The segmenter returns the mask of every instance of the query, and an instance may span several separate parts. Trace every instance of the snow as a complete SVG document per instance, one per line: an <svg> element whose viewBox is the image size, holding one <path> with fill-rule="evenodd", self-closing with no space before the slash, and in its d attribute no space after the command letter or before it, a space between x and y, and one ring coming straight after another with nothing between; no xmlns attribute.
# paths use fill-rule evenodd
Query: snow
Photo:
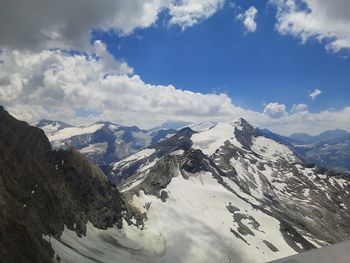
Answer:
<svg viewBox="0 0 350 263"><path fill-rule="evenodd" d="M184 179L180 174L172 180L165 190L170 194L165 203L153 196L147 195L141 192L140 197L134 196L134 205L141 206L140 204L151 203L151 210L156 216L160 230L163 234L167 242L166 254L156 262L259 262L263 262L295 253L285 242L279 230L279 221L255 209L250 205L227 190L214 179L209 171L195 174L188 173L189 179ZM242 211L246 211L261 223L260 231L252 230L256 236L243 236L249 241L250 245L235 237L230 228L236 229L232 215L226 207L230 202ZM272 252L261 240L267 240L279 248L279 252Z"/></svg>
<svg viewBox="0 0 350 263"><path fill-rule="evenodd" d="M91 134L95 132L103 127L103 124L93 124L93 125L86 127L70 127L63 129L62 129L51 135L49 133L48 137L50 141L54 141L63 140L70 138L74 136L87 134Z"/></svg>
<svg viewBox="0 0 350 263"><path fill-rule="evenodd" d="M185 152L182 150L177 150L170 153L171 156L181 155Z"/></svg>
<svg viewBox="0 0 350 263"><path fill-rule="evenodd" d="M309 197L310 189L303 189L303 194L305 197Z"/></svg>
<svg viewBox="0 0 350 263"><path fill-rule="evenodd" d="M221 122L216 125L210 129L197 133L193 134L191 138L193 144L192 148L202 150L203 153L209 156L213 154L217 149L224 145L227 140L234 145L241 148L241 144L237 141L234 135L235 128L239 126L233 122Z"/></svg>
<svg viewBox="0 0 350 263"><path fill-rule="evenodd" d="M60 129L61 125L59 122L54 122L53 124L49 124L41 127L39 128L42 129L48 137L49 134L50 135L51 135L56 132Z"/></svg>
<svg viewBox="0 0 350 263"><path fill-rule="evenodd" d="M155 165L159 159L157 158L156 158L152 161L150 163L148 159L146 163L147 164L142 165L138 170L137 172L142 172L147 170L148 169L149 169Z"/></svg>
<svg viewBox="0 0 350 263"><path fill-rule="evenodd" d="M87 233L85 237L79 238L74 231L65 228L60 241L52 237L43 236L43 238L51 243L56 255L59 255L62 263L75 262L93 263L100 262L121 262L125 263L140 262L153 262L153 258L157 258L164 254L166 247L166 243L161 233L158 232L157 229L150 224L141 230L134 226L130 226L123 220L123 227L120 231L117 227L109 228L105 230L96 229L90 222L87 225ZM72 246L74 250L70 248Z"/></svg>
<svg viewBox="0 0 350 263"><path fill-rule="evenodd" d="M258 136L258 137L253 138L253 141L252 150L258 154L266 158L267 159L276 161L280 158L282 158L286 160L291 162L296 161L295 155L293 153L287 146L278 143L271 139L262 136Z"/></svg>
<svg viewBox="0 0 350 263"><path fill-rule="evenodd" d="M208 130L212 128L216 125L217 125L217 123L212 121L205 121L207 122L203 122L196 124L190 125L189 128L190 128L194 131L199 132Z"/></svg>
<svg viewBox="0 0 350 263"><path fill-rule="evenodd" d="M113 165L114 169L115 169L120 166L123 165L127 164L134 161L149 157L149 156L153 154L156 150L152 148L145 148L147 149L142 150L123 159L121 161L117 162Z"/></svg>
<svg viewBox="0 0 350 263"><path fill-rule="evenodd" d="M42 237L51 242L56 254L60 257L62 263L75 262L125 262L166 263L177 262L181 263L188 262L194 263L211 262L264 262L290 255L297 253L287 245L279 230L279 221L254 208L218 183L210 172L188 173L189 179L184 179L178 170L178 175L174 177L165 190L169 193L169 198L164 202L154 196L148 195L141 191L139 196L134 195L131 203L134 207L138 207L141 213L147 212L147 218L143 231L124 222L121 230L115 227L102 230L95 228L91 223L87 223L87 233L85 237L78 238L75 232L65 228L60 241L52 237L44 236ZM261 224L258 230L254 229L249 220L243 218L242 223L251 229L255 236L247 235L242 236L250 245L235 236L231 231L232 228L237 232L238 223L234 221L232 212L231 214L226 207L231 203L239 209L238 213L250 215ZM262 240L267 240L280 250L273 253ZM150 208L146 211L145 204L150 203Z"/></svg>
<svg viewBox="0 0 350 263"><path fill-rule="evenodd" d="M85 153L85 154L89 153L102 154L106 152L108 147L108 146L107 142L105 142L101 143L91 144L86 147L79 150L81 153Z"/></svg>

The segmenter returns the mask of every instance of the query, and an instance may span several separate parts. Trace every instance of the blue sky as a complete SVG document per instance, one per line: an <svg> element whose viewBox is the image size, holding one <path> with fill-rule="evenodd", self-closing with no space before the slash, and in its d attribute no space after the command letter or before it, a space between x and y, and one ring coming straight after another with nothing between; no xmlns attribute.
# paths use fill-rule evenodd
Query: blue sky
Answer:
<svg viewBox="0 0 350 263"><path fill-rule="evenodd" d="M48 0L40 3L36 1L9 1L5 8L0 8L0 104L17 117L30 122L44 118L60 120L77 125L88 125L94 122L104 120L126 125L136 125L143 128L151 128L166 123L175 123L231 120L243 117L254 125L287 135L294 132L306 132L314 134L327 130L339 128L350 130L350 2L346 0L194 0L111 0L97 1L75 0L74 5L69 1Z"/></svg>
<svg viewBox="0 0 350 263"><path fill-rule="evenodd" d="M248 33L242 24L235 18L238 12L228 4L208 19L183 31L179 26L163 26L167 18L164 14L155 25L149 28L136 31L134 35L127 37L120 37L112 33L95 33L94 39L101 39L107 46L108 50L118 58L124 58L134 69L136 74L140 75L146 83L165 85L172 84L180 88L202 93L221 92L227 93L236 105L258 111L264 110L263 104L273 101L286 104L289 109L296 103L307 103L311 111L318 111L328 109L334 109L338 110L348 105L350 96L350 59L341 54L335 54L325 50L323 45L314 39L302 45L301 40L279 34L275 29L275 10L264 1L239 1L240 8L245 11L253 2L258 11L256 32ZM322 94L313 102L307 94L316 88L322 90Z"/></svg>

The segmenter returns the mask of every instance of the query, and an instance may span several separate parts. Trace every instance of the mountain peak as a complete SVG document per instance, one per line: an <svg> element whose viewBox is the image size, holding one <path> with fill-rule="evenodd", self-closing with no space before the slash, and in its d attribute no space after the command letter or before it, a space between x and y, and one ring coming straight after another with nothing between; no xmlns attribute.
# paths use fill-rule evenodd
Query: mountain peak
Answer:
<svg viewBox="0 0 350 263"><path fill-rule="evenodd" d="M240 126L243 127L251 129L253 129L253 126L247 121L243 118L242 117L238 119L235 123Z"/></svg>
<svg viewBox="0 0 350 263"><path fill-rule="evenodd" d="M41 119L43 120L41 120L35 124L36 127L41 128L48 125L57 126L61 127L60 128L60 129L70 127L72 127L72 125L66 123L61 121L55 120Z"/></svg>

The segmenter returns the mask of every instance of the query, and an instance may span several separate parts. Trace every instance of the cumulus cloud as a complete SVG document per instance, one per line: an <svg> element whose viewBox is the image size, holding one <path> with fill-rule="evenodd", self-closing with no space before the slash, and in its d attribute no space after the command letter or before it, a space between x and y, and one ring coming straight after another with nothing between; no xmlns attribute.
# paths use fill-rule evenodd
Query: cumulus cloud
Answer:
<svg viewBox="0 0 350 263"><path fill-rule="evenodd" d="M300 39L304 43L310 39L314 39L325 43L327 49L333 52L338 52L342 50L350 50L350 1L346 0L271 0L269 1L277 8L276 23L276 29L282 34L286 35L288 34Z"/></svg>
<svg viewBox="0 0 350 263"><path fill-rule="evenodd" d="M299 112L306 111L308 110L308 106L305 104L294 104L292 107L291 112L294 113Z"/></svg>
<svg viewBox="0 0 350 263"><path fill-rule="evenodd" d="M322 91L318 89L315 89L315 90L309 93L309 97L310 96L312 100L315 100L317 96L318 97L322 92Z"/></svg>
<svg viewBox="0 0 350 263"><path fill-rule="evenodd" d="M265 120L265 123L261 125L281 134L289 135L295 132L303 132L314 135L324 131L338 128L343 129L350 131L350 107L346 107L339 111L332 111L328 110L322 111L318 113L312 113L305 111L300 112L288 115L280 119L269 120Z"/></svg>
<svg viewBox="0 0 350 263"><path fill-rule="evenodd" d="M252 6L244 12L238 15L237 18L238 20L242 21L243 24L248 32L255 32L257 28L257 25L255 20L257 15L258 11L254 6Z"/></svg>
<svg viewBox="0 0 350 263"><path fill-rule="evenodd" d="M38 50L50 48L71 49L84 50L89 47L89 42L91 35L91 30L95 29L100 30L111 30L121 35L128 35L138 28L146 28L154 24L158 19L159 14L163 11L168 12L170 16L169 24L175 24L184 28L195 24L209 17L217 11L222 5L225 0L134 0L130 1L120 0L105 0L101 1L91 0L62 0L58 1L54 0L18 0L14 1L7 0L1 1L0 16L0 47L23 50Z"/></svg>
<svg viewBox="0 0 350 263"><path fill-rule="evenodd" d="M79 112L85 111L91 113L91 116L84 117L86 122L100 119L104 119L131 125L135 124L147 127L158 125L167 120L195 121L205 118L218 118L226 116L235 111L230 98L224 94L204 94L178 89L171 85L167 86L145 84L138 75L132 75L132 69L124 62L112 61L104 46L100 41L94 44L96 52L92 54L81 54L73 55L57 50L34 52L4 51L0 58L4 62L0 67L0 103L5 105L20 118L31 121L41 118L50 118L61 119L71 122L79 121Z"/></svg>
<svg viewBox="0 0 350 263"><path fill-rule="evenodd" d="M230 97L225 94L203 94L180 89L173 86L155 85L144 82L139 76L134 74L132 68L125 62L116 60L108 53L102 42L96 42L91 49L93 53L72 54L58 50L45 50L40 52L18 51L5 50L0 54L0 58L3 62L0 66L0 103L8 110L18 118L31 122L43 118L60 120L77 125L86 125L101 120L106 120L127 125L137 125L144 128L149 128L160 125L165 122L197 122L211 120L231 120L242 117L258 127L265 127L285 135L294 132L320 132L328 129L341 128L350 130L350 106L339 111L326 111L315 114L300 110L288 115L285 105L278 103L268 103L263 113L241 108L234 105ZM295 108L301 109L302 105Z"/></svg>
<svg viewBox="0 0 350 263"><path fill-rule="evenodd" d="M268 116L272 118L276 118L277 119L285 116L289 114L286 111L286 107L284 104L274 103L270 103L265 106L264 113Z"/></svg>
<svg viewBox="0 0 350 263"><path fill-rule="evenodd" d="M197 23L204 19L206 19L213 15L214 13L224 5L225 0L184 0L180 1L175 1L169 5L168 10L169 8L169 13L171 17L170 24L175 24L181 26L183 30L187 27L192 26Z"/></svg>

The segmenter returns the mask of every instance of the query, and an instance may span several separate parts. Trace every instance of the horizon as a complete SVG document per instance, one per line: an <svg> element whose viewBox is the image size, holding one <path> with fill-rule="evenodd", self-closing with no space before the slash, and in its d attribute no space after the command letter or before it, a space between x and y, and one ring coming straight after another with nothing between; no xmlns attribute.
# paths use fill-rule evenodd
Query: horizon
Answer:
<svg viewBox="0 0 350 263"><path fill-rule="evenodd" d="M168 129L179 130L188 127L199 125L205 123L218 123L221 121L214 121L210 120L193 123L188 123L183 125L180 123L170 123L168 127L167 122L165 122L158 126L152 127L148 129L134 125L129 126L121 123L117 123L106 120L101 120L83 125L75 125L62 120L57 120L41 119L27 124L33 126L37 126L41 121L56 122L60 122L69 125L74 128L84 128L89 127L93 125L102 123L106 123L123 127L136 127L142 130L164 129ZM264 129L279 135L290 137L293 135L297 135L301 134L311 136L318 136L325 132L340 131L345 131L350 133L350 131L343 129L337 129L326 130L322 132L314 133L300 132L296 132L286 135L280 134L263 127L252 126L256 128L264 130ZM235 122L242 119L248 122L249 125L253 125L247 121L241 117L240 118L222 121L223 122Z"/></svg>

